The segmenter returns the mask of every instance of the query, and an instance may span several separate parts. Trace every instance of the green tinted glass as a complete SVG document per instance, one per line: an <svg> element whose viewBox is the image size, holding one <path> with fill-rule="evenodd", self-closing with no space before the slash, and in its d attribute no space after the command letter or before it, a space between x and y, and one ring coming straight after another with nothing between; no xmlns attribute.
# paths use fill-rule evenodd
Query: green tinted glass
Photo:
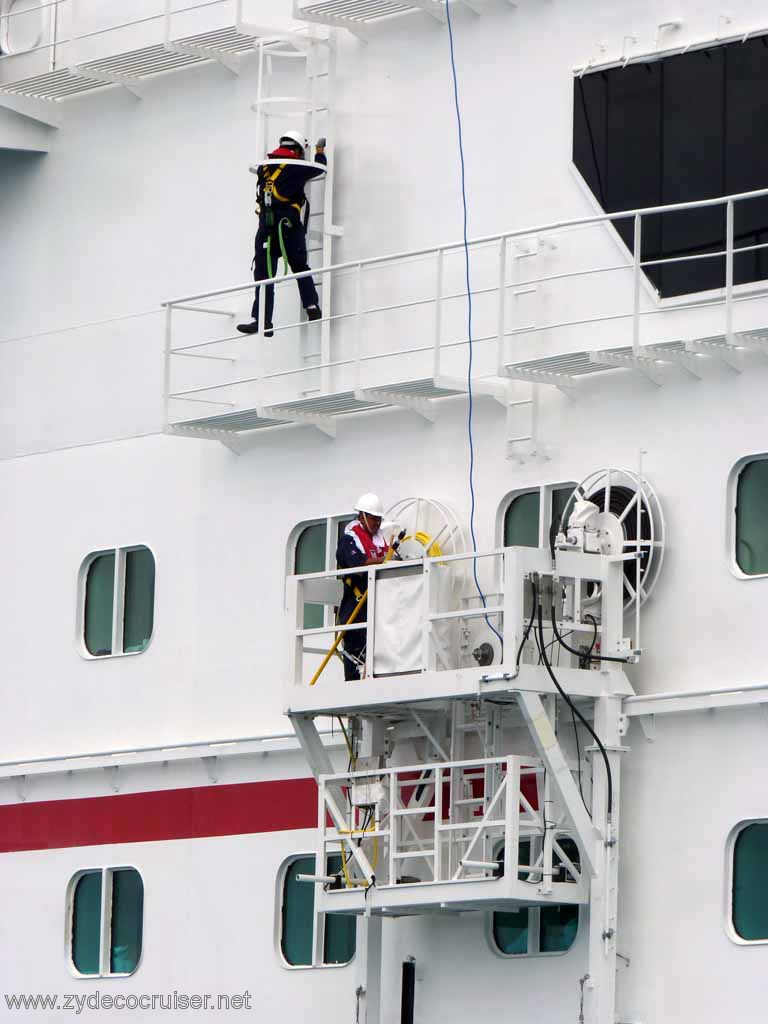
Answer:
<svg viewBox="0 0 768 1024"><path fill-rule="evenodd" d="M736 506L736 560L739 567L745 574L752 575L768 573L768 459L760 459L747 464L741 472L738 479Z"/></svg>
<svg viewBox="0 0 768 1024"><path fill-rule="evenodd" d="M326 566L326 523L318 523L306 527L300 534L296 544L294 570L296 574L322 572ZM320 628L324 622L324 609L322 605L314 604L305 604L304 611L304 628Z"/></svg>
<svg viewBox="0 0 768 1024"><path fill-rule="evenodd" d="M111 973L131 973L136 970L141 955L143 923L143 884L139 873L132 868L113 871L112 879L111 953L110 966Z"/></svg>
<svg viewBox="0 0 768 1024"><path fill-rule="evenodd" d="M768 939L768 885L766 881L766 865L768 861L768 823L757 823L745 827L739 834L734 845L733 861L732 916L733 928L741 938L751 941Z"/></svg>
<svg viewBox="0 0 768 1024"><path fill-rule="evenodd" d="M551 905L542 907L540 911L540 929L539 948L541 953L552 952L562 952L570 948L575 939L578 927L579 910L577 905Z"/></svg>
<svg viewBox="0 0 768 1024"><path fill-rule="evenodd" d="M501 952L507 954L526 954L528 950L528 915L528 908L512 912L494 912L492 925L494 941Z"/></svg>
<svg viewBox="0 0 768 1024"><path fill-rule="evenodd" d="M539 547L539 530L540 496L539 491L519 495L513 499L506 513L504 521L504 546L522 546Z"/></svg>
<svg viewBox="0 0 768 1024"><path fill-rule="evenodd" d="M574 490L574 485L553 489L551 496L551 521L559 531L562 516Z"/></svg>
<svg viewBox="0 0 768 1024"><path fill-rule="evenodd" d="M100 870L82 875L75 886L72 911L72 941L71 952L73 964L80 974L98 974L100 967L100 940L102 877Z"/></svg>
<svg viewBox="0 0 768 1024"><path fill-rule="evenodd" d="M99 555L91 562L87 572L85 603L85 620L84 639L89 654L96 656L112 654L112 634L114 591L115 554L112 552Z"/></svg>
<svg viewBox="0 0 768 1024"><path fill-rule="evenodd" d="M354 956L356 947L356 918L350 915L327 914L325 918L324 951L324 963L329 964L345 964L351 961ZM338 873L341 869L341 857L337 855L328 858L328 874Z"/></svg>
<svg viewBox="0 0 768 1024"><path fill-rule="evenodd" d="M146 648L151 637L153 624L155 576L155 562L152 554L146 547L126 551L125 576L124 628L124 640L123 651L128 652L140 652Z"/></svg>
<svg viewBox="0 0 768 1024"><path fill-rule="evenodd" d="M315 874L315 858L310 856L293 860L286 869L283 887L281 944L281 950L287 963L295 966L310 965L312 961L312 949L314 902L314 885L297 881L297 874Z"/></svg>

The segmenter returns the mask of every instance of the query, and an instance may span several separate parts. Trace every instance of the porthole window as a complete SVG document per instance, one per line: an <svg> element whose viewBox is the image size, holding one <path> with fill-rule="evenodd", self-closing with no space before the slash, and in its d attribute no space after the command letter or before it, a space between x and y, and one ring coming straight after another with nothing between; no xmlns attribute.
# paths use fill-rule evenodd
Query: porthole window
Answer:
<svg viewBox="0 0 768 1024"><path fill-rule="evenodd" d="M307 855L290 859L284 867L280 886L279 931L279 948L284 963L290 967L310 967L314 965L343 966L354 958L356 939L356 921L355 916L332 914L314 915L314 883L299 881L298 874L315 874L315 856ZM341 858L337 855L328 858L327 873L334 874L341 870ZM318 947L317 957L313 957L313 948ZM316 921L319 927L319 934L315 933Z"/></svg>
<svg viewBox="0 0 768 1024"><path fill-rule="evenodd" d="M506 497L503 507L502 539L504 547L513 546L539 547L548 544L551 524L558 526L566 505L576 485L567 483L539 487L527 490L514 492Z"/></svg>
<svg viewBox="0 0 768 1024"><path fill-rule="evenodd" d="M768 883L765 866L768 861L768 821L759 821L740 826L736 831L732 840L731 861L731 925L736 937L743 942L768 942Z"/></svg>
<svg viewBox="0 0 768 1024"><path fill-rule="evenodd" d="M108 656L140 653L146 649L152 636L154 617L155 563L151 550L142 546L106 550L90 554L83 563L80 573L80 608L82 652L87 657L97 658Z"/></svg>
<svg viewBox="0 0 768 1024"><path fill-rule="evenodd" d="M741 573L748 576L768 575L768 455L741 462L736 468L735 487L735 547L734 554L736 565Z"/></svg>
<svg viewBox="0 0 768 1024"><path fill-rule="evenodd" d="M68 898L68 926L70 963L74 974L84 977L101 977L126 976L135 972L141 958L143 934L143 905L144 889L141 877L135 868L103 868L80 872L70 882Z"/></svg>

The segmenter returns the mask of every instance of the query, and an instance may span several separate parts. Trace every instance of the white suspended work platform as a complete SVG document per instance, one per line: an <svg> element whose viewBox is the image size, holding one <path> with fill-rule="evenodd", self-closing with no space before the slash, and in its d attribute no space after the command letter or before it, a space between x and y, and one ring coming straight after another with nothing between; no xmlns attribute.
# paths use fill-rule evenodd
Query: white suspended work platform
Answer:
<svg viewBox="0 0 768 1024"><path fill-rule="evenodd" d="M343 866L330 885L316 886L319 912L397 916L446 910L515 910L521 906L579 904L589 902L589 875L582 872L581 859L565 809L556 809L552 800L545 798L545 771L540 759L511 756L320 775L317 864L331 864L334 854Z"/></svg>
<svg viewBox="0 0 768 1024"><path fill-rule="evenodd" d="M575 396L580 382L588 378L603 387L616 387L616 369L636 374L659 386L675 379L694 381L706 376L706 368L720 363L738 371L761 365L768 350L768 288L765 281L734 285L734 260L768 245L735 245L733 221L741 205L768 194L765 190L748 194L584 218L506 232L469 242L473 287L473 393L491 397L506 408L508 451L537 446L536 389L546 384ZM172 433L223 440L235 449L265 436L264 429L299 423L333 436L339 417L397 407L433 420L440 402L466 395L468 351L463 242L457 242L379 257L322 266L312 272L325 295L333 295L333 309L318 322L306 323L296 297L296 273L275 278L274 337L237 334L237 320L248 320L254 285L250 282L166 302L166 428ZM642 260L640 243L644 219L666 212L680 213L717 205L725 211L726 241L722 251ZM653 268L697 259L719 259L723 266L723 287L695 295L662 298L647 274ZM611 223L624 219L633 221L637 245L630 252Z"/></svg>
<svg viewBox="0 0 768 1024"><path fill-rule="evenodd" d="M9 41L9 52L0 54L0 103L13 106L13 97L28 105L13 107L35 117L34 100L47 105L110 86L121 86L138 95L141 83L153 77L208 62L217 62L236 74L241 59L263 46L269 52L304 53L310 44L309 38L296 33L253 24L259 9L254 0L155 0L156 9L136 19L132 5L126 1L123 21L114 22L114 4L108 10L96 0L48 0L32 10L12 10L0 17L4 35Z"/></svg>

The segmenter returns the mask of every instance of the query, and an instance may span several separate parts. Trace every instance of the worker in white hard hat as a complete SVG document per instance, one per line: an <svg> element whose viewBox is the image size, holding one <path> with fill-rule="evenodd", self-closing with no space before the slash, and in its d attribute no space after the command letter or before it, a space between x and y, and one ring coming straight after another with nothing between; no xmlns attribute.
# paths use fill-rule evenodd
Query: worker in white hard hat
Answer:
<svg viewBox="0 0 768 1024"><path fill-rule="evenodd" d="M347 525L337 547L337 569L355 569L384 563L391 545L380 530L384 511L380 498L372 493L366 493L359 498L355 506L356 518ZM365 656L366 630L351 630L345 632L342 646L345 680L355 680L360 678ZM337 624L346 624L354 611L367 587L366 574L355 573L343 577L344 591L337 618ZM367 601L355 617L354 624L366 623Z"/></svg>
<svg viewBox="0 0 768 1024"><path fill-rule="evenodd" d="M259 224L256 236L253 269L256 282L276 276L281 256L295 274L308 270L306 237L309 209L305 191L306 183L324 172L317 165L326 165L325 138L318 139L315 149L314 162L301 166L296 162L305 160L308 142L298 130L289 130L280 137L278 148L268 153L268 162L258 166L257 207ZM302 305L310 322L322 317L317 291L312 276L307 276L296 280ZM266 285L264 335L271 338L274 334L273 325L274 285ZM258 333L259 298L260 288L257 282L252 311L252 322L237 324L237 330L245 334Z"/></svg>

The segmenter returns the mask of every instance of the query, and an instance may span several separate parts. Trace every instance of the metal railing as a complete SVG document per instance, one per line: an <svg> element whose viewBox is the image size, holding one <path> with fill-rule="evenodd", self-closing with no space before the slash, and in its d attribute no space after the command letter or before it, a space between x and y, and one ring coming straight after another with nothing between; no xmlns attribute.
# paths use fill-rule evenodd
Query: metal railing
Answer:
<svg viewBox="0 0 768 1024"><path fill-rule="evenodd" d="M505 756L401 767L380 768L321 776L319 780L318 864L324 865L340 854L339 884L327 891L327 907L331 910L335 893L356 889L430 886L441 883L492 882L504 877L509 896L513 896L516 882L531 897L534 885L539 896L565 892L569 899L577 899L582 873L578 859L562 840L567 831L555 821L556 812L542 763L536 758ZM550 809L545 823L543 807Z"/></svg>
<svg viewBox="0 0 768 1024"><path fill-rule="evenodd" d="M144 26L157 26L157 33L148 35L145 43L171 43L173 35L173 19L218 7L227 11L225 23L239 27L243 21L245 0L201 0L192 4L179 0L177 7L172 0L156 0L157 11L113 24L96 26L97 16L103 12L103 5L97 0L45 0L33 8L10 10L0 14L0 38L6 40L7 51L0 54L0 67L21 63L25 57L51 51L50 69L36 68L37 73L47 70L55 70L57 65L57 51L65 47L66 60L62 66L75 68L82 55L78 53L76 44L104 37L115 38L115 34L129 35L129 31ZM12 44L12 30L16 19L27 23L40 13L41 20L35 43L15 49ZM86 59L91 60L123 52L118 43L100 52L89 52ZM49 24L44 26L42 14L50 10ZM126 0L125 10L128 15L135 5ZM134 40L128 47L132 50L138 45Z"/></svg>
<svg viewBox="0 0 768 1024"><path fill-rule="evenodd" d="M476 238L468 243L473 265L476 335L473 340L483 345L478 377L503 377L510 360L558 353L583 330L592 338L595 327L608 326L614 346L625 345L637 356L663 337L665 329L699 338L720 332L733 344L736 305L763 298L768 290L762 281L737 292L734 277L734 258L768 248L768 243L736 246L734 226L738 206L768 196L768 189L723 197L568 219ZM318 387L312 371L328 370L329 391L361 391L418 375L456 380L465 374L467 338L450 325L464 322L464 315L446 316L452 304L458 315L466 296L458 271L463 253L461 241L324 266L316 270L267 279L276 287L276 299L299 278L313 274L323 282L326 296L333 294L334 311L323 318L333 328L330 360L309 363L299 347L291 348L291 337L316 328L295 319L273 328L281 343L270 348L259 336L246 338L231 332L216 337L198 324L195 333L178 319L181 312L209 316L226 311L235 316L238 299L252 295L252 281L166 301L166 407L169 423L184 420L190 401L230 408L266 407ZM725 247L645 260L642 254L643 227L649 218L719 207L725 210ZM662 300L647 276L667 267L715 259L724 261L723 285L704 294ZM179 356L218 361L223 357L211 350L228 345L229 372L213 379L205 375L179 383ZM632 222L632 252L617 234L605 235L604 227L628 220ZM366 302L364 292L376 277L378 294L391 293L392 301ZM540 306L538 321L526 317L525 298L530 295ZM542 270L522 275L523 264L533 256ZM699 322L680 322L694 310L702 314ZM607 287L607 275L619 275L619 283ZM231 372L241 364L248 367L249 373ZM618 248L621 259L605 261ZM568 240L562 256L557 245ZM409 337L418 338L421 344L408 344ZM294 380L293 394L285 384Z"/></svg>
<svg viewBox="0 0 768 1024"><path fill-rule="evenodd" d="M358 670L363 681L375 683L377 677L413 679L414 692L419 691L420 674L479 670L473 651L483 641L493 645L495 665L513 666L530 611L528 575L532 572L552 576L551 556L548 549L511 547L478 552L429 557L416 561L372 565L354 573L366 582L358 588L367 592L365 621L346 625L335 622L342 591L341 579L349 575L349 569L298 575L288 578L289 656L286 699L290 706L298 688L312 690L317 707L333 706L338 701L363 703L372 696L372 688L346 682L339 692L342 660L348 655L340 653L314 685L317 669L339 634L366 633ZM625 553L607 557L560 550L557 554L558 576L563 593L557 625L560 632L589 641L599 633L603 653L619 653L623 636L624 561L636 559L636 548L647 540L625 542ZM323 607L323 625L306 626L308 609ZM487 604L483 607L477 596L473 568L477 573ZM548 640L553 639L549 619L543 624ZM532 656L534 639L530 636L531 651L523 653L523 664ZM503 651L488 626L490 622L503 643Z"/></svg>

